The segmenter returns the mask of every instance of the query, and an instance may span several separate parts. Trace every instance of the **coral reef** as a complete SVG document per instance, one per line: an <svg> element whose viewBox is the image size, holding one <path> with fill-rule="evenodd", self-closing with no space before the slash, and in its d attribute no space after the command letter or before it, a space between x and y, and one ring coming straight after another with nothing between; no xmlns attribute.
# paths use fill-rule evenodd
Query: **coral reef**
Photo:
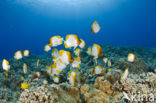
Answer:
<svg viewBox="0 0 156 103"><path fill-rule="evenodd" d="M118 65L118 69L119 68L122 70L126 69L124 68L129 68L129 72L136 74L141 74L143 72L147 72L147 70L148 70L144 61L145 60L139 59L138 59L133 63L129 63L129 62L125 60L119 61L117 65Z"/></svg>
<svg viewBox="0 0 156 103"><path fill-rule="evenodd" d="M117 81L120 81L121 80L122 72L122 71L118 69L114 69L112 70L105 75L107 76L105 76L108 81L113 84Z"/></svg>
<svg viewBox="0 0 156 103"><path fill-rule="evenodd" d="M133 102L131 101L124 100L122 99L123 95L123 91L129 94L133 92L134 93L138 94L138 93L142 94L146 94L153 93L156 97L156 91L155 93L156 85L156 75L153 73L147 72L149 73L143 73L140 75L134 74L130 74L127 79L128 80L124 80L124 81L120 79L121 75L121 71L119 70L113 70L107 73L102 76L96 78L94 83L93 86L89 86L88 84L85 84L80 87L75 87L70 85L66 83L62 83L58 85L53 84L51 85L47 85L43 86L43 85L37 87L37 88L33 86L29 89L24 90L21 95L19 101L21 103L27 103L32 102L36 103L40 102L55 103L83 103L118 103L116 102L124 103L125 101L129 102ZM147 102L145 99L144 102Z"/></svg>
<svg viewBox="0 0 156 103"><path fill-rule="evenodd" d="M81 92L83 96L84 99L86 103L109 103L112 101L109 99L116 95L120 93L114 91L111 89L112 85L110 82L105 79L104 80L104 76L101 77L98 77L95 82L94 85L94 87L90 89L86 85L81 87L82 89L81 91L83 90L83 92ZM86 91L84 93L84 90L88 90ZM117 101L116 99L115 101Z"/></svg>
<svg viewBox="0 0 156 103"><path fill-rule="evenodd" d="M79 94L79 90L78 88L63 84L59 85L55 85L45 86L41 86L37 88L32 88L24 90L21 95L19 101L19 103L31 103L29 102L38 103L81 103L80 95Z"/></svg>
<svg viewBox="0 0 156 103"><path fill-rule="evenodd" d="M79 70L82 81L81 86L72 86L68 84L66 79L69 70L69 66L63 70L60 76L61 80L59 84L55 84L50 77L45 74L44 70L47 65L52 65L52 59L51 54L49 54L38 56L32 55L28 57L24 57L23 59L19 60L10 59L9 61L11 65L10 71L5 72L0 68L1 73L0 78L0 103L7 103L12 102L29 103L31 102L36 103L75 103L115 103L120 102L118 103L133 102L131 100L122 99L123 95L123 92L127 93L129 97L132 92L136 94L147 94L152 93L156 96L156 60L155 53L156 49L152 48L153 49L131 48L123 47L103 46L104 56L108 57L112 62L111 71L107 71L107 69L104 65L102 58L98 58L98 65L104 67L100 75L94 75L93 69L96 64L94 62L93 57L87 55L85 51L81 52L82 58L81 64ZM133 52L136 56L136 62L132 63L127 62L127 54ZM122 74L127 67L129 68L129 74L127 79L123 81L121 78ZM19 86L24 82L31 84L29 88L24 90ZM24 62L28 65L28 73L24 75L22 68ZM43 79L46 78L48 82L47 86L43 84ZM36 67L37 60L40 59L41 65ZM146 97L143 102L147 103ZM25 78L21 79L21 77L22 76ZM6 72L8 75L7 77Z"/></svg>
<svg viewBox="0 0 156 103"><path fill-rule="evenodd" d="M4 100L8 101L12 99L13 92L12 94L12 92L7 90L7 89L0 88L0 100Z"/></svg>
<svg viewBox="0 0 156 103"><path fill-rule="evenodd" d="M156 96L156 75L154 73L150 73L150 72L146 74L144 73L139 76L140 75L130 74L128 79L127 77L127 80L123 81L119 81L114 84L113 86L114 90L120 91L123 92L123 91L129 94L130 96L132 93L137 94L154 94L152 95ZM143 102L147 102L148 100L145 99L147 98L143 98ZM132 102L132 100L129 101Z"/></svg>

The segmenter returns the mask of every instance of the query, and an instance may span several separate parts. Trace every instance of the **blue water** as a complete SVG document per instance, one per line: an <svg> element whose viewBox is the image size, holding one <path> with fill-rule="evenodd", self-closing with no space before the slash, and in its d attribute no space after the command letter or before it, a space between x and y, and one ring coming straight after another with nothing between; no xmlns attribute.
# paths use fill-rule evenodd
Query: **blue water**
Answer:
<svg viewBox="0 0 156 103"><path fill-rule="evenodd" d="M106 44L111 44L117 46L131 46L152 47L156 47L156 0L51 0L54 2L50 2L50 0L1 0L0 3L0 60L4 58L9 58L13 57L15 52L19 50L29 49L33 54L43 54L45 53L43 49L44 45L48 43L51 36L56 35L60 35L64 37L68 34L72 33L76 34L81 38L85 40L88 46L94 44L92 43L97 43L101 45ZM97 34L91 34L91 25L96 19L101 27L101 31Z"/></svg>

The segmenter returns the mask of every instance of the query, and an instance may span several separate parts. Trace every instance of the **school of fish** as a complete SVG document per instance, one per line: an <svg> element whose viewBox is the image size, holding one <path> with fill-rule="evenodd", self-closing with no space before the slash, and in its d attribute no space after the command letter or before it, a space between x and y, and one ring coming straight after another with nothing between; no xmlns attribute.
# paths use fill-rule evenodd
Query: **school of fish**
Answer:
<svg viewBox="0 0 156 103"><path fill-rule="evenodd" d="M97 75L101 74L103 69L105 69L110 72L112 63L110 59L106 57L104 57L103 56L103 53L102 48L100 45L96 44L94 44L86 49L86 42L82 39L77 36L79 35L73 34L69 34L67 35L66 35L65 39L62 37L58 35L51 37L49 41L44 47L44 51L47 52L51 51L51 55L53 60L53 64L51 65L47 65L46 68L46 72L52 79L54 83L59 83L61 78L60 77L61 72L68 67L69 67L70 70L66 78L70 84L74 86L79 85L81 85L81 76L79 71L81 63L81 52L85 50L88 55L92 56L94 61L95 61L94 74ZM14 54L14 58L17 60L19 60L23 58L24 57L29 57L31 54L29 50L24 50L23 52L19 50ZM100 30L101 29L96 20L92 25L91 28L91 32L94 34L98 33ZM5 72L7 73L10 69L11 65L8 63L10 62L5 59L3 59L2 63L2 67ZM135 60L135 56L133 53L129 53L128 56L127 61L130 62L134 62ZM125 71L124 71L121 79L125 81L128 75L128 68L126 68ZM29 69L26 63L24 63L23 66L23 73L26 74L28 73L28 69ZM28 85L26 82L22 82L24 83L21 83L21 88L26 89L29 87L29 83ZM98 65L98 60L96 59L103 57L103 63L104 65L105 66ZM56 47L60 45L64 45L64 47L65 49L58 50ZM36 66L40 66L40 60L39 58L36 62ZM43 84L48 84L48 82L46 78L44 79L43 80ZM24 79L24 77L21 77L21 79ZM68 50L68 49L70 50L69 52ZM71 52L70 52L71 50L73 51Z"/></svg>

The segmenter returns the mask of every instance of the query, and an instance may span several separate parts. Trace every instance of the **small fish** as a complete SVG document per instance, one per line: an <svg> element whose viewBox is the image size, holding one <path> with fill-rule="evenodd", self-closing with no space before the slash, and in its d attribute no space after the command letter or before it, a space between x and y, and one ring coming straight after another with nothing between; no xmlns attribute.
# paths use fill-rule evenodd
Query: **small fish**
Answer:
<svg viewBox="0 0 156 103"><path fill-rule="evenodd" d="M52 76L57 75L57 76L62 72L62 68L60 71L60 68L52 68L52 73L54 73L50 75Z"/></svg>
<svg viewBox="0 0 156 103"><path fill-rule="evenodd" d="M23 65L23 71L25 75L27 72L27 66L25 62Z"/></svg>
<svg viewBox="0 0 156 103"><path fill-rule="evenodd" d="M77 50L76 48L74 52L76 56L80 57L81 55L81 51L78 47Z"/></svg>
<svg viewBox="0 0 156 103"><path fill-rule="evenodd" d="M14 58L17 60L24 58L23 57L22 52L21 51L17 51L15 54Z"/></svg>
<svg viewBox="0 0 156 103"><path fill-rule="evenodd" d="M77 76L76 72L72 71L70 71L68 75L68 79L70 84L73 86L77 85L76 84L76 76Z"/></svg>
<svg viewBox="0 0 156 103"><path fill-rule="evenodd" d="M75 59L74 57L74 60L72 64L72 67L75 68L79 68L81 63L80 57L76 57Z"/></svg>
<svg viewBox="0 0 156 103"><path fill-rule="evenodd" d="M128 73L128 68L126 68L126 69L122 75L122 78L120 79L124 80L127 79Z"/></svg>
<svg viewBox="0 0 156 103"><path fill-rule="evenodd" d="M44 50L44 51L49 52L51 49L51 47L49 44L45 45Z"/></svg>
<svg viewBox="0 0 156 103"><path fill-rule="evenodd" d="M47 74L50 75L52 71L51 68L51 66L48 66L46 69Z"/></svg>
<svg viewBox="0 0 156 103"><path fill-rule="evenodd" d="M48 83L47 79L43 79L43 84L45 85L49 84Z"/></svg>
<svg viewBox="0 0 156 103"><path fill-rule="evenodd" d="M50 38L49 43L51 47L55 47L59 45L62 45L63 43L63 38L60 36L54 36Z"/></svg>
<svg viewBox="0 0 156 103"><path fill-rule="evenodd" d="M29 84L25 82L24 82L22 83L21 84L21 88L24 89L28 89L30 85L31 84Z"/></svg>
<svg viewBox="0 0 156 103"><path fill-rule="evenodd" d="M10 69L9 60L8 62L5 58L4 60L3 58L2 65L3 70L8 71Z"/></svg>
<svg viewBox="0 0 156 103"><path fill-rule="evenodd" d="M135 60L135 55L133 53L129 53L128 56L128 62L134 62Z"/></svg>
<svg viewBox="0 0 156 103"><path fill-rule="evenodd" d="M111 67L112 64L110 58L107 63L108 67Z"/></svg>
<svg viewBox="0 0 156 103"><path fill-rule="evenodd" d="M57 60L59 57L59 52L57 48L53 48L55 49L52 49L52 57L55 59L53 60Z"/></svg>
<svg viewBox="0 0 156 103"><path fill-rule="evenodd" d="M102 73L102 67L99 65L94 68L94 73L97 74L97 75Z"/></svg>
<svg viewBox="0 0 156 103"><path fill-rule="evenodd" d="M55 75L59 75L60 74L62 70L59 71L57 67L57 63L55 61L51 66L47 68L47 71L49 75L53 77Z"/></svg>
<svg viewBox="0 0 156 103"><path fill-rule="evenodd" d="M40 66L40 59L38 59L37 62L37 67Z"/></svg>
<svg viewBox="0 0 156 103"><path fill-rule="evenodd" d="M74 47L74 50L78 45L79 47L80 41L77 35L72 34L68 34L70 35L67 35L64 43L65 44L65 48L70 48Z"/></svg>
<svg viewBox="0 0 156 103"><path fill-rule="evenodd" d="M54 76L53 79L54 83L59 83L60 82L60 78L56 76Z"/></svg>
<svg viewBox="0 0 156 103"><path fill-rule="evenodd" d="M87 52L88 55L91 55L92 53L92 48L90 47L88 47Z"/></svg>
<svg viewBox="0 0 156 103"><path fill-rule="evenodd" d="M108 58L104 57L103 60L105 64L108 62Z"/></svg>
<svg viewBox="0 0 156 103"><path fill-rule="evenodd" d="M60 59L57 61L56 62L57 68L59 66L61 68L65 68L66 67L66 63L65 65L64 62ZM71 61L70 63L74 62L73 61L73 57L69 57L71 58L70 62Z"/></svg>
<svg viewBox="0 0 156 103"><path fill-rule="evenodd" d="M91 27L91 32L94 34L99 32L101 28L100 27L98 23L96 22L98 21L94 21L94 22Z"/></svg>
<svg viewBox="0 0 156 103"><path fill-rule="evenodd" d="M94 56L94 58L98 58L103 56L103 52L101 46L97 44L93 44L92 49L92 56Z"/></svg>
<svg viewBox="0 0 156 103"><path fill-rule="evenodd" d="M54 62L51 66L51 68L56 68L57 66L57 62Z"/></svg>
<svg viewBox="0 0 156 103"><path fill-rule="evenodd" d="M60 59L57 61L56 62L56 70L60 71L60 72L67 67L66 66Z"/></svg>
<svg viewBox="0 0 156 103"><path fill-rule="evenodd" d="M84 40L82 39L80 39L80 43L79 47L81 48L85 48L86 44Z"/></svg>
<svg viewBox="0 0 156 103"><path fill-rule="evenodd" d="M28 50L24 50L23 55L24 56L28 57L30 55L30 51Z"/></svg>
<svg viewBox="0 0 156 103"><path fill-rule="evenodd" d="M61 62L66 65L67 65L73 62L73 58L70 52L69 51L61 50L59 52Z"/></svg>

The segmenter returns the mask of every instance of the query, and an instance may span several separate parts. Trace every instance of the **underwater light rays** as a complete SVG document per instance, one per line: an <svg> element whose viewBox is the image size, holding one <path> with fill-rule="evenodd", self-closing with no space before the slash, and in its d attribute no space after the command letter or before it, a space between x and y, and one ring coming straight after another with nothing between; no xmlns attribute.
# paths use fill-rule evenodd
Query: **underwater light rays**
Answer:
<svg viewBox="0 0 156 103"><path fill-rule="evenodd" d="M113 8L124 1L126 0L117 0L119 1L113 0L34 0L36 1L32 0L16 0L16 4L17 3L20 5L24 5L24 6L41 13L53 15L53 16L61 13L67 13L66 15L71 14L72 16L72 13L78 13L78 15L82 15L86 16L91 14L93 15L98 13L103 13L101 12L112 10L112 8Z"/></svg>

